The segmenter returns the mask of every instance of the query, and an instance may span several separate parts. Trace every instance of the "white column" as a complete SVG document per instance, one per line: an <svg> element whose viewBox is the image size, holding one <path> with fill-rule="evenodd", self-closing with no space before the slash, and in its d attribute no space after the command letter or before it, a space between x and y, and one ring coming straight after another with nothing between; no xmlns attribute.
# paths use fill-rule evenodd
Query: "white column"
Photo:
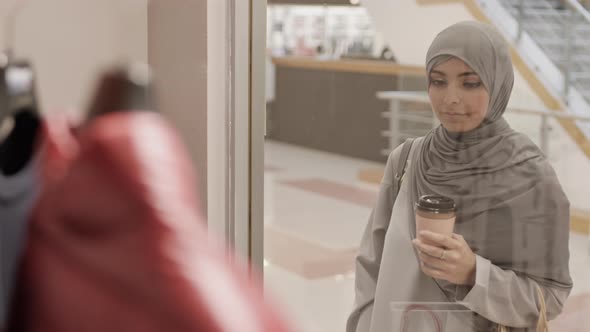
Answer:
<svg viewBox="0 0 590 332"><path fill-rule="evenodd" d="M265 94L265 59L266 3L262 0L208 0L207 17L208 33L207 37L208 69L207 88L208 103L208 195L209 225L216 234L221 234L229 246L233 246L239 254L250 259L254 266L262 268L263 242L263 161Z"/></svg>

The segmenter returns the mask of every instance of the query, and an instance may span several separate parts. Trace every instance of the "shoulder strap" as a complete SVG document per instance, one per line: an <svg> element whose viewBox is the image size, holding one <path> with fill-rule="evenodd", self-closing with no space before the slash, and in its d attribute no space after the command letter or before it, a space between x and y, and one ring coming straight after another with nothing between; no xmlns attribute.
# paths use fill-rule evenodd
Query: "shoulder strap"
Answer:
<svg viewBox="0 0 590 332"><path fill-rule="evenodd" d="M411 149L414 139L409 137L403 144L402 150L398 162L398 166L396 170L395 178L396 190L396 194L398 193L401 187L401 180L405 172L407 162Z"/></svg>

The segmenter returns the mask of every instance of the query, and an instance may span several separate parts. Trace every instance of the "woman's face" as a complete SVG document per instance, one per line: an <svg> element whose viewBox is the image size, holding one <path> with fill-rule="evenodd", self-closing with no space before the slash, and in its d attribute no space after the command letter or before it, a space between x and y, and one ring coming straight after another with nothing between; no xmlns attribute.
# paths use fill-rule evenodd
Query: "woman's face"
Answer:
<svg viewBox="0 0 590 332"><path fill-rule="evenodd" d="M430 74L429 96L432 106L434 112L444 128L451 132L465 132L470 131L480 126L484 120L487 113L489 102L489 94L479 76L468 65L458 58L454 57L444 62L439 64L433 68Z"/></svg>

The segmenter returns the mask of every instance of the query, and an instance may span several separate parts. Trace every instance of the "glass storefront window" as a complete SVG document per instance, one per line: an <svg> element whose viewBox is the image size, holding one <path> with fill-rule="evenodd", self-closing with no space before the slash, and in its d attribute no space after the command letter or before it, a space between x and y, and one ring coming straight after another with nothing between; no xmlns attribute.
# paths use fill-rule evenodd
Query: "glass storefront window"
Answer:
<svg viewBox="0 0 590 332"><path fill-rule="evenodd" d="M459 331L458 323L469 321L475 332L501 322L508 326L531 324L521 319L541 301L535 285L540 284L552 332L585 327L584 313L590 312L590 258L588 220L590 215L585 193L589 183L579 181L590 169L590 158L575 128L583 128L583 120L568 122L542 113L563 103L551 93L553 86L527 63L531 54L513 47L512 30L499 26L498 35L507 40L512 57L514 81L504 118L514 130L523 134L522 139L547 170L542 173L516 172L490 180L482 164L456 176L470 179L465 192L491 189L513 176L514 186L557 180L559 185L537 192L535 199L515 209L500 191L491 199L456 199L455 203L465 211L484 203L485 222L470 225L469 220L484 220L478 215L457 215L453 232L465 237L466 245L478 260L480 276L472 280L436 282L420 268L421 258L411 241L416 235L415 216L408 214L402 220L391 218L395 197L386 193L396 183L387 157L408 138L419 138L447 127L449 122L433 113L433 90L428 78L424 62L431 42L446 26L465 20L475 21L500 10L493 6L436 4L425 1L364 1L358 6L333 5L320 1L316 4L269 4L267 8L266 91L266 123L264 181L264 262L265 286L277 297L301 331L344 331L359 291L396 294L388 305L367 303L368 316L362 316L359 331L367 331L368 321L387 315L393 331L405 331L400 324L406 322L412 331ZM511 303L510 314L500 305L497 312L485 311L473 294L488 286L488 295L497 294L503 303ZM472 82L492 105L499 98L485 80L481 68L464 67L465 72L476 71ZM539 247L539 271L531 272L536 258L514 263L534 247L533 240L546 244ZM453 154L441 167L431 159L420 167L447 169L436 176L452 177ZM558 266L569 271L574 287L567 280L549 280L548 271ZM417 199L409 194L410 184L405 184L402 204L412 213ZM359 269L372 264L378 268L366 273L377 284L359 283ZM419 190L425 194L449 194L430 182ZM386 225L367 229L367 223L377 212ZM527 291L509 293L502 285L520 285ZM411 221L405 241L395 239L405 234L404 222ZM392 268L391 263L405 260L412 263ZM494 228L507 220L513 223L507 228ZM551 227L539 228L539 220L547 221ZM405 178L412 184L414 171L409 171ZM444 246L443 260L453 250ZM367 234L373 232L378 237L367 242ZM481 155L480 162L497 160ZM410 157L409 170L418 163ZM424 171L422 181L433 175ZM454 69L442 68L443 76ZM505 250L496 246L500 238ZM490 59L481 52L478 59ZM442 84L452 84L447 76ZM371 331L383 331L374 325Z"/></svg>

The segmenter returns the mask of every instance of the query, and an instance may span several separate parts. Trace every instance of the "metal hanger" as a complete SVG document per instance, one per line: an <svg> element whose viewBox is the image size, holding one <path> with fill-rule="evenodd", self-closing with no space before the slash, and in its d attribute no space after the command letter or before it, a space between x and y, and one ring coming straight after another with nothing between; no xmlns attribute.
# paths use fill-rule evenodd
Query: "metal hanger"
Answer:
<svg viewBox="0 0 590 332"><path fill-rule="evenodd" d="M155 111L152 96L152 80L150 70L147 65L137 63L126 66L119 66L111 70L104 73L100 79L89 109L88 116L89 121L101 115L114 112L139 111Z"/></svg>
<svg viewBox="0 0 590 332"><path fill-rule="evenodd" d="M0 127L4 127L7 122L12 122L12 129L0 143L0 171L8 175L16 173L26 165L34 154L37 136L40 123L40 115L36 93L35 72L30 62L23 59L14 59L13 52L15 33L15 24L17 16L24 3L22 0L14 6L7 18L5 27L7 44L4 53L0 55Z"/></svg>

